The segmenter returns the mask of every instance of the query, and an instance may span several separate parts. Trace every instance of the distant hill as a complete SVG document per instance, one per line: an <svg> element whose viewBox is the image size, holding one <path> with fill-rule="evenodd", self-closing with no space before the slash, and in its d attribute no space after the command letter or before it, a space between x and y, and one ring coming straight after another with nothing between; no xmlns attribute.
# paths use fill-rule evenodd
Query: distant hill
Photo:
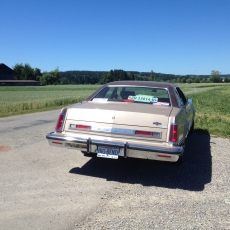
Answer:
<svg viewBox="0 0 230 230"><path fill-rule="evenodd" d="M128 73L129 79L130 79L130 75L134 76L131 79L149 81L147 80L160 81L181 82L182 82L186 83L189 78L191 82L197 82L197 79L199 79L199 82L205 82L211 76L209 75L180 75L170 74L150 72L128 71L119 70L103 71L97 71L77 70L72 70L68 71L61 71L59 72L61 76L60 83L63 84L91 84L104 83L107 81L104 79L110 79L109 75L111 72L116 73L122 73L120 72ZM230 74L224 74L226 75L222 75L219 77L226 78L230 78ZM115 79L117 78L113 76L111 79Z"/></svg>

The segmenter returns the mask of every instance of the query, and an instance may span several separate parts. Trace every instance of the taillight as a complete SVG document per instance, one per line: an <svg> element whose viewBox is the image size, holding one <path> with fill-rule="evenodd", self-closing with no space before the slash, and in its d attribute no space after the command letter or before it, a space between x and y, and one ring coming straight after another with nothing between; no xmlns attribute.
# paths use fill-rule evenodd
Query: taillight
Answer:
<svg viewBox="0 0 230 230"><path fill-rule="evenodd" d="M62 130L62 128L64 120L65 115L61 114L60 115L56 125L56 130L57 132L61 132Z"/></svg>
<svg viewBox="0 0 230 230"><path fill-rule="evenodd" d="M79 129L83 129L90 130L91 127L90 126L82 125L76 125L76 128Z"/></svg>
<svg viewBox="0 0 230 230"><path fill-rule="evenodd" d="M152 136L152 132L144 131L135 131L136 136L137 135L141 135Z"/></svg>
<svg viewBox="0 0 230 230"><path fill-rule="evenodd" d="M134 100L128 99L124 99L124 102L134 102Z"/></svg>
<svg viewBox="0 0 230 230"><path fill-rule="evenodd" d="M174 143L178 141L178 128L177 124L171 124L170 129L170 133L169 140L170 142L174 142Z"/></svg>

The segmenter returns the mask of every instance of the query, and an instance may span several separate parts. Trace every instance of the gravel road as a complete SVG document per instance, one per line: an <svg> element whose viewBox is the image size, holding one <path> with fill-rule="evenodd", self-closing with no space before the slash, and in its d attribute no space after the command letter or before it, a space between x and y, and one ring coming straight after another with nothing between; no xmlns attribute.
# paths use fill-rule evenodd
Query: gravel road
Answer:
<svg viewBox="0 0 230 230"><path fill-rule="evenodd" d="M10 150L0 148L0 229L97 229L226 229L230 229L230 141L226 139L216 138L195 133L186 140L185 160L184 164L180 165L164 162L135 159L121 159L117 160L90 158L85 157L77 151L51 147L45 139L45 135L54 129L55 124L59 111L46 112L0 119L0 146L9 146Z"/></svg>

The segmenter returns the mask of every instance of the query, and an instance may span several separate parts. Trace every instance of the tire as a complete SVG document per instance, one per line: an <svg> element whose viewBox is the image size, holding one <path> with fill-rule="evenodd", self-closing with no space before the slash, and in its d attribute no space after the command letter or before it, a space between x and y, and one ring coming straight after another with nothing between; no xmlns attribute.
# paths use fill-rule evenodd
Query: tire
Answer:
<svg viewBox="0 0 230 230"><path fill-rule="evenodd" d="M93 153L88 153L85 151L81 151L84 155L86 157L97 157L97 154Z"/></svg>
<svg viewBox="0 0 230 230"><path fill-rule="evenodd" d="M184 161L184 155L183 153L175 163L179 165L181 165Z"/></svg>
<svg viewBox="0 0 230 230"><path fill-rule="evenodd" d="M180 155L178 159L175 163L179 165L180 165L184 162L184 149L182 153L181 155ZM183 147L185 150L185 145L183 145Z"/></svg>
<svg viewBox="0 0 230 230"><path fill-rule="evenodd" d="M189 131L188 136L191 136L194 131L194 120Z"/></svg>

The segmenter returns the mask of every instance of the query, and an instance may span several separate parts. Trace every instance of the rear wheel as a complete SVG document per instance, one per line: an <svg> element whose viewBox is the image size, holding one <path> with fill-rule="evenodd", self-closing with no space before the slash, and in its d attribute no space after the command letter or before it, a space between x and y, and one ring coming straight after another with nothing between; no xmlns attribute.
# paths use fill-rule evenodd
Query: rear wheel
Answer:
<svg viewBox="0 0 230 230"><path fill-rule="evenodd" d="M181 154L176 162L176 164L180 165L181 164L184 162L184 154L185 144L182 145L183 149L183 150Z"/></svg>
<svg viewBox="0 0 230 230"><path fill-rule="evenodd" d="M84 155L86 157L95 157L98 156L94 153L89 153L85 151L81 151Z"/></svg>
<svg viewBox="0 0 230 230"><path fill-rule="evenodd" d="M181 164L184 162L184 155L183 153L180 157L179 155L178 161L177 159L176 164L180 165Z"/></svg>
<svg viewBox="0 0 230 230"><path fill-rule="evenodd" d="M191 136L194 131L194 120L189 131L188 136Z"/></svg>

